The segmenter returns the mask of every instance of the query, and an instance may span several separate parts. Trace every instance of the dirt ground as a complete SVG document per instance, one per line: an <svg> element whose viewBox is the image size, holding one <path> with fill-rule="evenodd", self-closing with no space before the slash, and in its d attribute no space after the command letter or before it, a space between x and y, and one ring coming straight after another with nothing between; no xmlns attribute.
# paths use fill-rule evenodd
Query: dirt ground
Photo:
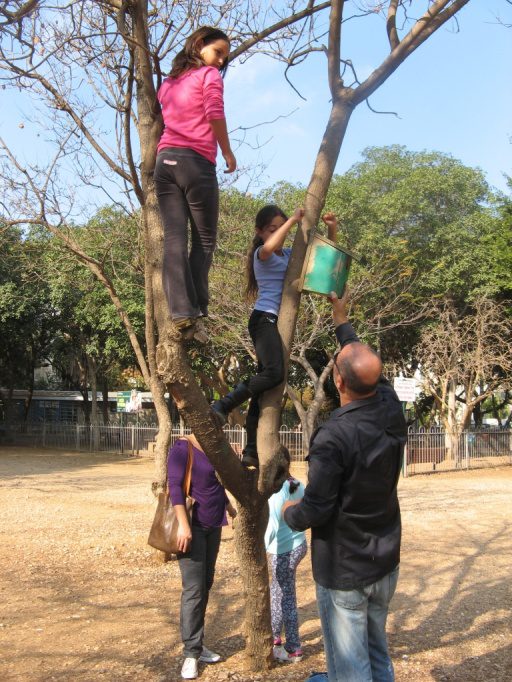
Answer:
<svg viewBox="0 0 512 682"><path fill-rule="evenodd" d="M179 682L182 658L178 624L180 585L177 563L158 564L145 541L154 509L149 486L152 476L152 460L103 454L89 454L0 448L0 680L28 681L66 680L93 681ZM400 481L404 534L400 580L389 618L389 640L398 681L509 682L512 678L512 653L510 580L512 544L511 527L512 467L407 478ZM298 570L299 617L305 657L299 664L284 664L263 675L243 672L242 599L231 528L224 530L216 577L207 614L206 644L223 655L223 661L214 666L200 666L200 680L246 682L254 680L302 682L313 671L326 669L308 554Z"/></svg>

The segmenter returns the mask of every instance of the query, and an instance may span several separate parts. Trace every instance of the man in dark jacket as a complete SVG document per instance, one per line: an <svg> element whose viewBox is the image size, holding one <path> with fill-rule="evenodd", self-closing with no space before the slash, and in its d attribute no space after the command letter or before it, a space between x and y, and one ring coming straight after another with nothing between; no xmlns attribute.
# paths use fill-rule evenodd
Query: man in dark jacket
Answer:
<svg viewBox="0 0 512 682"><path fill-rule="evenodd" d="M310 443L308 484L302 501L285 503L284 519L294 531L312 527L312 564L324 640L329 682L393 682L393 667L388 652L385 628L389 603L397 585L400 550L401 524L397 488L407 431L400 401L391 386L381 377L381 360L369 346L360 343L346 315L346 294L341 300L332 295L336 335L341 348L335 359L332 375L342 404L313 435ZM328 678L315 675L315 681Z"/></svg>

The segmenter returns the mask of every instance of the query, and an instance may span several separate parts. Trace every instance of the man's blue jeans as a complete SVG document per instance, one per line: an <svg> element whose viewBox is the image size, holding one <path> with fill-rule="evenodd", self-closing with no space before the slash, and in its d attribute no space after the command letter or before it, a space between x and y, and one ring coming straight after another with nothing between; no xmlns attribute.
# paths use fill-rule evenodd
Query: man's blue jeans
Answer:
<svg viewBox="0 0 512 682"><path fill-rule="evenodd" d="M363 588L351 590L340 590L328 589L316 584L317 600L322 627L329 682L394 682L393 666L388 652L385 628L389 603L395 591L398 579L398 567L377 582Z"/></svg>

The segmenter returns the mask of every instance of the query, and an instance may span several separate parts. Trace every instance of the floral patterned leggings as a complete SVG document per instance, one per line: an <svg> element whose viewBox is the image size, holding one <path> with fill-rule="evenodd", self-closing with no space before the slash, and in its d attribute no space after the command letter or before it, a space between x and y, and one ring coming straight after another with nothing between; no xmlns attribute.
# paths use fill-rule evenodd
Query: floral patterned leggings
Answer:
<svg viewBox="0 0 512 682"><path fill-rule="evenodd" d="M307 552L307 544L305 540L303 543L290 552L270 555L272 579L270 591L271 601L271 621L272 633L275 640L280 638L284 626L286 637L285 649L291 654L301 647L299 635L296 594L296 568Z"/></svg>

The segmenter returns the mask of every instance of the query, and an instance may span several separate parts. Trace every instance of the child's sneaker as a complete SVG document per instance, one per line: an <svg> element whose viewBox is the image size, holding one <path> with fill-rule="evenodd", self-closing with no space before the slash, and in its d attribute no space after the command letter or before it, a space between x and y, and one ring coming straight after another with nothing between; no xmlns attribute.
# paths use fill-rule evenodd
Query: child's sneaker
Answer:
<svg viewBox="0 0 512 682"><path fill-rule="evenodd" d="M301 661L303 656L302 650L298 649L293 652L289 652L282 646L274 646L273 651L273 655L275 659L279 662L289 662L296 663Z"/></svg>
<svg viewBox="0 0 512 682"><path fill-rule="evenodd" d="M283 649L282 645L278 644L273 646L273 658L276 660L280 660L280 656L282 655Z"/></svg>
<svg viewBox="0 0 512 682"><path fill-rule="evenodd" d="M281 646L282 644L282 642L281 637L276 637L278 638L274 638L273 643L274 646Z"/></svg>

